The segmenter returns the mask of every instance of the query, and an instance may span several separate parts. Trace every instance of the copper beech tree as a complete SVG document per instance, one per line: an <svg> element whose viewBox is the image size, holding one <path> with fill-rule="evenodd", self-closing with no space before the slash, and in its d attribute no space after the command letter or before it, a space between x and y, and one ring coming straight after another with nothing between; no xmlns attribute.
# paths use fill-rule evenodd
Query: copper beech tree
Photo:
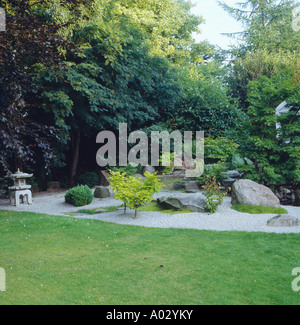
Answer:
<svg viewBox="0 0 300 325"><path fill-rule="evenodd" d="M38 94L41 90L33 78L33 73L36 65L41 64L47 67L57 65L62 59L62 52L67 56L71 56L77 51L74 45L62 37L58 36L58 31L69 23L60 24L51 17L51 6L56 5L66 6L75 15L79 15L77 8L82 4L91 2L87 1L72 0L68 1L53 1L41 0L37 1L15 0L1 0L0 5L6 12L6 31L0 32L0 152L0 166L6 172L16 168L22 168L24 164L28 169L35 164L37 155L43 158L38 160L48 169L52 156L51 141L57 136L55 127L39 119L38 102ZM48 16L44 15L48 11Z"/></svg>

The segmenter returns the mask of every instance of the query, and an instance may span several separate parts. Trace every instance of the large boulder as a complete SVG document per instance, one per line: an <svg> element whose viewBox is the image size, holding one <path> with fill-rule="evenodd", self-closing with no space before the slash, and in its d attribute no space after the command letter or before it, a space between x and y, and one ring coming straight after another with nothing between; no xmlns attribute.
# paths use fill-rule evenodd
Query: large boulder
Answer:
<svg viewBox="0 0 300 325"><path fill-rule="evenodd" d="M183 193L175 193L173 194L167 195L160 198L157 201L160 205L167 209L186 209L190 210L194 212L205 212L205 207L207 204L204 195L201 193L195 193L191 194Z"/></svg>
<svg viewBox="0 0 300 325"><path fill-rule="evenodd" d="M270 227L299 227L300 225L300 218L295 217L288 215L279 215L271 219L267 222L267 225Z"/></svg>
<svg viewBox="0 0 300 325"><path fill-rule="evenodd" d="M94 192L94 197L97 198L107 198L111 196L110 189L108 187L100 186L96 188Z"/></svg>
<svg viewBox="0 0 300 325"><path fill-rule="evenodd" d="M144 166L142 170L142 175L146 174L145 173L145 172L149 172L151 174L155 174L156 171L154 167L147 165L148 166Z"/></svg>
<svg viewBox="0 0 300 325"><path fill-rule="evenodd" d="M246 180L237 180L232 186L232 204L236 203L248 205L257 205L271 207L280 207L280 201L278 197L267 187L254 182L250 180L244 179Z"/></svg>

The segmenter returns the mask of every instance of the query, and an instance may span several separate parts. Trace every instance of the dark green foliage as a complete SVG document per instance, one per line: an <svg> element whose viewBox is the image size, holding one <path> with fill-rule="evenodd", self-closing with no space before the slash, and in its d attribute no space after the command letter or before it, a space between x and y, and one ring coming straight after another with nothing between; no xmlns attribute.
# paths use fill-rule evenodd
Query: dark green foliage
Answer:
<svg viewBox="0 0 300 325"><path fill-rule="evenodd" d="M88 171L81 174L79 174L76 178L77 183L80 185L86 185L90 188L95 187L93 186L99 185L100 181L100 178L97 172L94 172Z"/></svg>
<svg viewBox="0 0 300 325"><path fill-rule="evenodd" d="M271 77L288 68L293 60L294 55L299 57L299 43L300 31L293 30L293 11L299 4L294 0L283 1L273 0L244 0L236 3L233 8L224 3L227 1L220 1L222 6L233 18L242 23L244 27L244 31L227 35L242 41L230 51L233 60L228 67L228 82L232 96L238 98L241 107L245 109L250 105L247 101L248 93L247 87L250 81L256 80L262 75ZM299 62L293 67L295 75L299 75Z"/></svg>
<svg viewBox="0 0 300 325"><path fill-rule="evenodd" d="M174 190L178 190L180 191L185 189L185 181L183 180L178 180L174 182L173 186Z"/></svg>
<svg viewBox="0 0 300 325"><path fill-rule="evenodd" d="M219 161L224 162L230 162L235 155L237 150L239 146L234 140L229 139L225 137L219 137L215 139L209 138L210 137L206 138L205 139L205 162L208 163L215 163Z"/></svg>
<svg viewBox="0 0 300 325"><path fill-rule="evenodd" d="M76 173L76 168L79 161L80 143L83 137L94 143L96 133L102 130L118 131L119 123L126 122L130 131L139 129L151 124L165 114L164 110L171 110L179 93L179 89L167 60L150 56L149 47L144 43L143 38L137 30L128 29L126 39L121 39L112 33L110 34L98 29L98 34L91 36L88 48L85 52L84 58L77 58L77 60L65 62L59 68L45 69L39 66L38 73L38 80L46 90L42 94L41 103L45 116L60 129L60 140L64 146L64 150L68 150L68 145L71 139L71 160L68 164L72 170L71 179Z"/></svg>
<svg viewBox="0 0 300 325"><path fill-rule="evenodd" d="M268 185L281 184L299 184L300 180L300 121L299 117L300 101L299 83L293 83L288 72L271 78L262 77L257 81L251 82L249 88L249 98L250 106L248 110L249 120L245 122L237 141L240 145L240 155L251 160L253 164L250 163L242 165L239 170L246 172L245 177ZM290 108L289 113L278 116L275 113L276 107L285 100ZM281 128L276 129L276 123L280 123Z"/></svg>
<svg viewBox="0 0 300 325"><path fill-rule="evenodd" d="M229 177L226 175L226 171L228 171L227 165L221 162L218 162L218 163L210 165L206 165L204 169L204 172L202 176L197 178L197 180L200 186L203 186L207 180L207 178L211 179L215 178L217 183L219 183L221 184L223 180L224 180Z"/></svg>
<svg viewBox="0 0 300 325"><path fill-rule="evenodd" d="M48 90L42 94L45 105L44 110L50 113L57 126L68 134L70 130L81 128L88 135L91 130L112 129L117 129L119 122L126 121L129 125L129 129L134 124L135 128L141 127L149 122L153 122L159 115L159 110L171 109L174 95L178 93L178 89L170 72L170 66L166 60L149 56L149 49L143 42L137 31L128 31L128 40L119 41L112 46L113 35L104 35L100 38L91 38L90 43L90 48L86 50L84 59L76 59L80 62L65 62L59 70L55 69L51 71L42 69L39 73L39 79Z"/></svg>
<svg viewBox="0 0 300 325"><path fill-rule="evenodd" d="M109 169L112 170L114 172L126 173L127 176L134 176L134 175L142 172L142 169L143 167L139 165L140 166L134 166L130 164L126 165L128 166L120 167L113 167Z"/></svg>
<svg viewBox="0 0 300 325"><path fill-rule="evenodd" d="M37 8L46 10L49 5L49 1L43 0L37 2L22 0L0 0L0 7L6 10L7 25L6 32L0 32L0 131L0 148L1 154L0 163L5 171L23 167L30 168L41 163L48 172L50 163L53 156L52 147L53 141L57 140L57 133L49 121L38 118L39 112L37 105L37 95L39 88L32 75L34 64L43 64L48 67L57 64L61 58L58 46L68 54L75 50L73 45L56 34L61 27L54 23L48 25L37 13ZM84 1L72 0L68 2L69 9L73 7ZM37 163L37 157L42 158Z"/></svg>
<svg viewBox="0 0 300 325"><path fill-rule="evenodd" d="M90 204L93 200L94 196L91 190L88 186L84 185L80 185L73 188L67 191L65 197L66 202L73 205L77 207L84 206Z"/></svg>
<svg viewBox="0 0 300 325"><path fill-rule="evenodd" d="M245 173L248 178L268 184L299 183L299 88L299 32L292 30L292 10L295 6L294 1L279 2L275 0L246 0L239 4L241 10L235 10L226 5L222 6L238 20L243 22L246 29L241 35L243 42L231 52L233 60L226 70L224 64L228 59L223 51L217 50L207 42L194 43L192 36L203 19L190 13L191 3L182 0L142 1L128 0L104 1L76 0L67 1L56 0L50 1L0 0L0 6L7 10L7 31L0 34L0 176L18 167L34 171L41 189L45 187L50 176L61 179L71 187L77 183L84 183L92 187L98 183L92 174L76 177L77 171L96 170L95 139L97 133L104 130L117 131L119 123L126 122L130 132L140 129L150 131L156 129L172 131L205 131L207 140L205 150L206 164L214 164L220 161ZM283 101L287 101L292 108L289 114L276 118L273 110ZM206 175L222 180L224 168L217 164ZM282 126L276 139L275 126L279 121ZM133 174L137 171L127 167L126 173Z"/></svg>
<svg viewBox="0 0 300 325"><path fill-rule="evenodd" d="M168 114L169 129L174 129L194 131L205 131L205 136L214 138L217 137L223 137L228 129L233 128L239 123L239 112L234 102L227 94L227 86L223 84L224 71L221 67L222 63L217 60L197 66L187 66L181 69L179 75L183 93L180 99L176 104L176 109Z"/></svg>

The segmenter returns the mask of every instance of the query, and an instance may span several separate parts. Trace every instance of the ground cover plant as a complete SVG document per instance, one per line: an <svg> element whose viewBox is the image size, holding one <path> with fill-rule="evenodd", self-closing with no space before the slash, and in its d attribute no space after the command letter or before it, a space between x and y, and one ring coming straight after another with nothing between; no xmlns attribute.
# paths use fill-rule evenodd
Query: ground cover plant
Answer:
<svg viewBox="0 0 300 325"><path fill-rule="evenodd" d="M254 214L286 214L288 213L286 209L282 208L269 207L261 206L256 206L240 204L234 204L232 207L232 209L236 210L236 211L245 213Z"/></svg>

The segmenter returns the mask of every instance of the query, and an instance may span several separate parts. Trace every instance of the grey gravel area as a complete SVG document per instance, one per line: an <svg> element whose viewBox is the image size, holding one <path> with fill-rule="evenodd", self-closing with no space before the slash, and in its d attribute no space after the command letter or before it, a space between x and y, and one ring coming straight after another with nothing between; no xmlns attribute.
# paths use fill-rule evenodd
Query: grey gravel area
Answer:
<svg viewBox="0 0 300 325"><path fill-rule="evenodd" d="M231 199L226 197L223 204L219 207L218 212L214 214L202 213L192 213L171 215L158 212L139 212L136 220L133 218L134 212L129 210L126 214L121 210L114 212L95 215L77 215L72 217L99 220L120 224L159 228L181 228L205 230L228 231L264 232L283 233L300 233L300 227L282 228L267 226L267 221L277 215L271 214L254 215L237 212L231 209ZM92 209L120 205L120 202L112 198L98 199L94 199L90 205L80 208L67 204L64 199L65 192L58 193L47 193L39 194L33 197L33 205L22 204L20 207L11 207L8 200L0 200L0 210L26 211L28 212L43 213L51 215L59 215L69 217L68 214L76 212L81 209ZM284 206L290 216L300 217L300 207ZM167 194L165 191L155 196L156 198Z"/></svg>

